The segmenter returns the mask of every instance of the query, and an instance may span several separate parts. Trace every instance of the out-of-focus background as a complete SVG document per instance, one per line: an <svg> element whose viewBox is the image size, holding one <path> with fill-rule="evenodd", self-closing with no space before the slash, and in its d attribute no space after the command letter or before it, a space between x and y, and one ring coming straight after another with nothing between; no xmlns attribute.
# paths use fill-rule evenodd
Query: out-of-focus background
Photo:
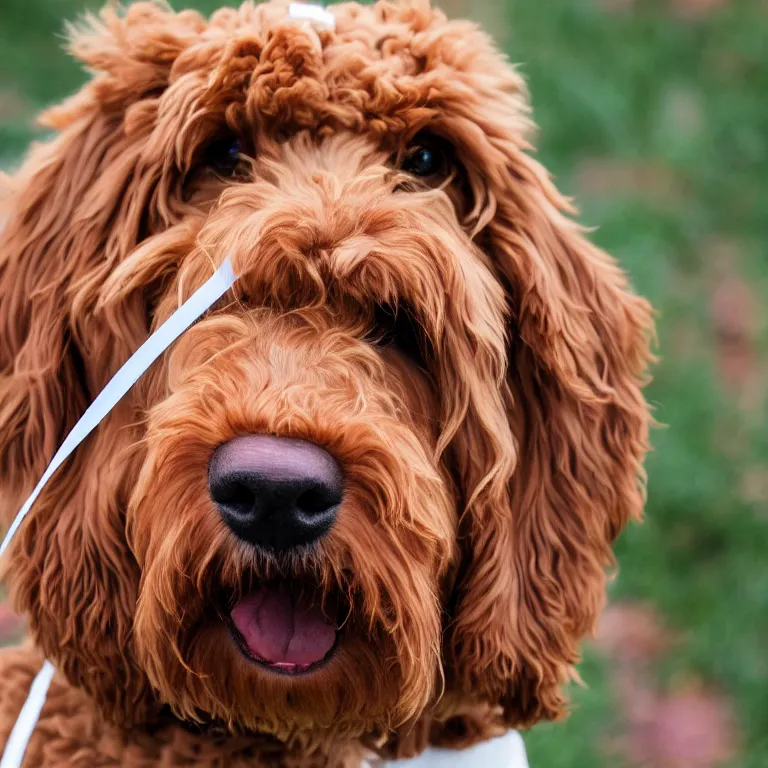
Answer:
<svg viewBox="0 0 768 768"><path fill-rule="evenodd" d="M620 569L598 639L589 645L580 671L586 687L573 686L573 715L567 723L538 727L526 736L532 768L578 768L648 766L661 768L768 767L768 426L766 422L768 355L768 4L763 0L442 0L450 15L474 16L492 32L529 79L540 134L539 153L565 191L577 199L584 222L596 226L595 241L622 260L636 287L657 306L661 361L648 394L664 427L654 432L646 523L628 530L617 547ZM76 89L86 75L62 53L62 23L100 0L0 0L0 166L14 166L35 134L31 126L36 111ZM17 620L0 604L0 641L13 641L21 631ZM173 0L210 12L216 0Z"/></svg>

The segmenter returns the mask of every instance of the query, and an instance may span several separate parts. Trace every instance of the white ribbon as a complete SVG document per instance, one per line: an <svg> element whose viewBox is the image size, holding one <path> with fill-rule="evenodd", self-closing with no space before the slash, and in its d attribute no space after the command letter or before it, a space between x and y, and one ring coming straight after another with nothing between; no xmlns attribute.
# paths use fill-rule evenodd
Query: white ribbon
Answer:
<svg viewBox="0 0 768 768"><path fill-rule="evenodd" d="M16 721L6 744L0 763L0 768L20 768L30 738L39 718L55 670L52 664L46 660L32 683L28 696Z"/></svg>
<svg viewBox="0 0 768 768"><path fill-rule="evenodd" d="M111 411L136 382L167 348L198 318L226 293L237 279L227 258L210 279L173 313L139 348L120 369L86 410L54 456L40 480L19 511L0 546L0 556L4 553L34 503L53 474L82 442ZM20 768L29 740L39 718L55 668L47 660L36 677L4 750L0 768Z"/></svg>
<svg viewBox="0 0 768 768"><path fill-rule="evenodd" d="M294 19L314 22L331 29L335 29L335 18L332 13L317 5L302 3L292 3L289 7L289 16Z"/></svg>
<svg viewBox="0 0 768 768"><path fill-rule="evenodd" d="M4 553L27 514L45 486L55 472L80 444L108 414L151 365L193 322L216 302L232 285L236 278L228 258L208 281L199 289L159 328L144 343L120 369L91 404L61 445L38 483L19 511L0 546L0 557Z"/></svg>

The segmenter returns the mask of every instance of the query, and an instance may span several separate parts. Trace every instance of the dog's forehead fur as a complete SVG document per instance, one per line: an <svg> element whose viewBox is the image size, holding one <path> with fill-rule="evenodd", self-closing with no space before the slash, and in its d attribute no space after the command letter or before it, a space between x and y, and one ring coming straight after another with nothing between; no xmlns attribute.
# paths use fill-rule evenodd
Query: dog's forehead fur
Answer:
<svg viewBox="0 0 768 768"><path fill-rule="evenodd" d="M260 127L274 134L309 129L317 136L343 129L376 138L397 136L433 121L454 117L474 121L492 135L508 137L511 126L523 146L530 130L525 83L482 31L467 21L448 21L441 11L430 8L428 2L377 3L371 7L348 3L332 6L336 30L318 28L289 16L287 0L274 0L257 6L250 2L215 12L208 22L195 12L174 13L149 3L134 4L122 17L110 10L72 30L71 50L99 74L90 95L104 111L162 93L156 105L158 122L184 123L188 133L198 120L210 121L214 115L234 126ZM491 128L503 124L505 131Z"/></svg>

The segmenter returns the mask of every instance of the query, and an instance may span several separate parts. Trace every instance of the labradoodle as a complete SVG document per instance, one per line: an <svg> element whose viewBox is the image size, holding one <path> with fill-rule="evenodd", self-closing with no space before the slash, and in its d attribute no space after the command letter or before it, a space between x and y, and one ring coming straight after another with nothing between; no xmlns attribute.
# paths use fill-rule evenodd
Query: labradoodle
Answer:
<svg viewBox="0 0 768 768"><path fill-rule="evenodd" d="M70 429L122 364L228 257L238 280L145 374L48 484L2 560L13 605L28 618L30 644L0 652L0 745L5 743L45 657L57 671L25 757L27 766L358 766L365 760L415 755L428 746L462 747L566 713L563 687L575 673L580 639L593 629L603 603L612 542L628 521L641 517L650 416L642 391L651 357L652 313L615 261L592 244L531 150L533 126L524 81L473 23L448 20L425 0L340 4L327 9L333 25L297 16L283 0L201 14L144 2L89 18L70 30L70 50L93 74L84 88L41 118L54 136L33 148L19 171L0 179L0 516L7 526Z"/></svg>

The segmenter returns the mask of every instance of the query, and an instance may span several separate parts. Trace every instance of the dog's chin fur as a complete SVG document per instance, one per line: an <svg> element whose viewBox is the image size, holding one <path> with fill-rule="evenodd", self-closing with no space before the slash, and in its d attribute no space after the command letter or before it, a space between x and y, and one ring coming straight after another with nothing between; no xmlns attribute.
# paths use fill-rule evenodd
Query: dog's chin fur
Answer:
<svg viewBox="0 0 768 768"><path fill-rule="evenodd" d="M463 745L499 731L561 716L581 637L592 630L602 605L612 542L626 523L642 514L649 411L642 395L652 333L651 308L629 290L623 272L566 217L573 212L529 153L531 128L524 83L481 32L467 22L450 22L422 1L336 6L336 31L290 20L285 1L200 15L143 3L88 19L72 33L71 51L96 74L78 94L42 118L59 136L37 147L4 186L0 256L0 510L6 525L77 418L123 362L227 256L239 277L235 287L160 359L50 483L14 542L4 565L15 606L26 614L37 651L4 656L2 735L14 720L37 653L48 655L60 673L32 752L59 766L39 740L59 734L59 758L84 749L138 766L148 754L164 755L170 766L188 748L201 764L215 763L243 745L267 765L355 765L366 748L384 755L416 752L429 743ZM207 490L208 465L217 446L248 433L310 440L334 456L346 476L344 498L334 528L315 545L289 555L268 555L237 540L223 524ZM282 675L245 655L226 618L239 597L263 583L303 583L318 600L341 606L345 619L329 658L304 674ZM419 179L408 172L409 149L423 141L451 149L439 178ZM225 171L212 152L236 136L242 158Z"/></svg>

